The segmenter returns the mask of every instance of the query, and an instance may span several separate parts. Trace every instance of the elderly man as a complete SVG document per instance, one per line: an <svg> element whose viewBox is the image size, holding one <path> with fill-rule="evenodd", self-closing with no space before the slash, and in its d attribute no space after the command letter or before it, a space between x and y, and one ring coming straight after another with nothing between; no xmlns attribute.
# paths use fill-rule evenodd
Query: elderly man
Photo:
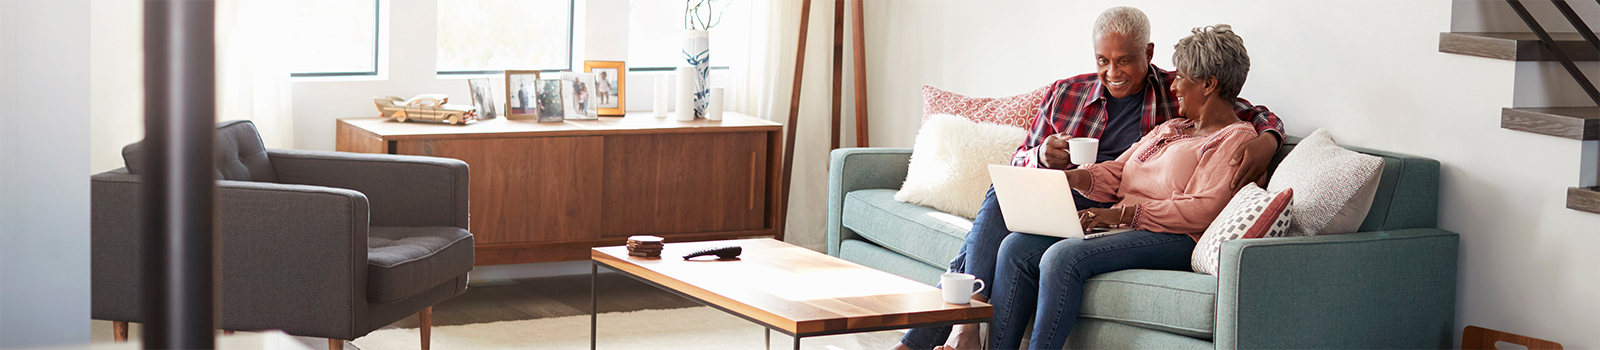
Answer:
<svg viewBox="0 0 1600 350"><path fill-rule="evenodd" d="M1060 80L1053 84L1027 141L1013 157L1013 165L1057 169L1075 169L1078 165L1069 163L1065 140L1076 137L1100 138L1097 162L1114 160L1144 135L1170 119L1178 118L1178 99L1170 88L1177 74L1153 66L1154 45L1149 38L1150 27L1145 13L1130 7L1114 7L1100 14L1093 29L1094 49L1098 72ZM950 271L969 273L993 285L999 251L1003 241L1013 233L1006 229L998 202L991 188L957 257L951 262ZM1231 155L1230 163L1240 168L1229 187L1235 190L1262 177L1277 147L1281 144L1282 126L1278 118L1264 107L1253 106L1243 99L1235 99L1232 108L1239 119L1250 123L1259 134ZM976 325L961 325L953 335L948 327L922 328L909 331L895 349L930 349L942 342L960 350L976 348L979 338ZM1105 208L1112 204L1092 201L1074 193L1080 208ZM989 289L973 298L988 302Z"/></svg>

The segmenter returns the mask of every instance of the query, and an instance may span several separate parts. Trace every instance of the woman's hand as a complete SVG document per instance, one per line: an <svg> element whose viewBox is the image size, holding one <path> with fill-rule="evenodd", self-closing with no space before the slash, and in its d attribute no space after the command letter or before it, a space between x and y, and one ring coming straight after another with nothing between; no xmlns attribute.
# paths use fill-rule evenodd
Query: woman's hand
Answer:
<svg viewBox="0 0 1600 350"><path fill-rule="evenodd" d="M1131 210L1124 207L1119 207L1115 208L1091 208L1079 211L1080 225L1087 231L1093 228L1102 227L1113 227L1120 226L1129 222L1131 218L1127 218Z"/></svg>

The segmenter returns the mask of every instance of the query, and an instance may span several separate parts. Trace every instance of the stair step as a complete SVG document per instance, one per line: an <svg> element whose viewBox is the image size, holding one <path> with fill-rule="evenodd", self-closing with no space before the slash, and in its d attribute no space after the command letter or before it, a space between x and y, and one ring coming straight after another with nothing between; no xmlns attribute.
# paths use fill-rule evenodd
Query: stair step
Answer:
<svg viewBox="0 0 1600 350"><path fill-rule="evenodd" d="M1445 32L1440 34L1439 52L1515 61L1556 61L1554 55L1540 44L1537 36L1531 33L1461 33ZM1551 33L1552 37L1571 59L1578 62L1589 61L1600 61L1600 53L1577 33Z"/></svg>
<svg viewBox="0 0 1600 350"><path fill-rule="evenodd" d="M1568 189L1567 200L1567 208L1594 213L1600 213L1600 188L1594 187L1572 187Z"/></svg>
<svg viewBox="0 0 1600 350"><path fill-rule="evenodd" d="M1502 108L1501 128L1554 136L1578 140L1600 140L1600 107L1541 107L1537 108Z"/></svg>

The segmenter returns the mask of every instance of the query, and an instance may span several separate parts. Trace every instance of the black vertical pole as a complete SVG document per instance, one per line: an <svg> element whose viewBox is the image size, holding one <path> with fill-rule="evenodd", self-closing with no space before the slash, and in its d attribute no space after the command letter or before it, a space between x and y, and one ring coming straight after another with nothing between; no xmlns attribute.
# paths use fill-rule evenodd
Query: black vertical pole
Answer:
<svg viewBox="0 0 1600 350"><path fill-rule="evenodd" d="M143 177L143 218L144 248L143 285L145 325L142 344L148 349L214 349L214 308L213 201L214 177L214 2L206 0L145 0L144 4L145 128L144 157L148 171Z"/></svg>

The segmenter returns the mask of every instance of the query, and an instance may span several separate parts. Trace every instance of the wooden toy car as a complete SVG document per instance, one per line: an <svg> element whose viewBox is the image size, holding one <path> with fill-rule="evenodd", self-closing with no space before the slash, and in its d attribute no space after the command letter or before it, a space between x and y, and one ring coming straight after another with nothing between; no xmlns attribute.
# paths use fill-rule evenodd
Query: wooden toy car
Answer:
<svg viewBox="0 0 1600 350"><path fill-rule="evenodd" d="M415 121L442 123L453 125L464 125L473 123L478 120L475 106L448 104L448 96L441 94L421 94L407 101L393 96L373 99L381 117L390 118L400 122Z"/></svg>

